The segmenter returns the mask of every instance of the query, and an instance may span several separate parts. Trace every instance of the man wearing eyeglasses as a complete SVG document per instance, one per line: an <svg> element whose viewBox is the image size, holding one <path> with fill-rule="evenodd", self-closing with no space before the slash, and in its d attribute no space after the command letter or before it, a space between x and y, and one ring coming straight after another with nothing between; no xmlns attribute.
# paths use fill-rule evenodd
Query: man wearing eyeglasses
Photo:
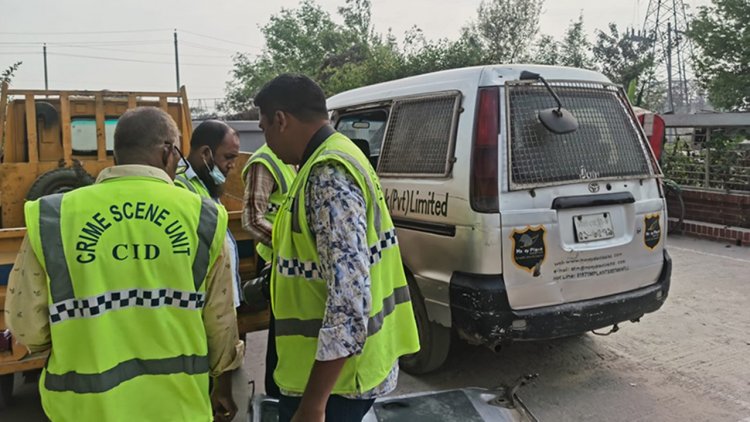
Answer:
<svg viewBox="0 0 750 422"><path fill-rule="evenodd" d="M235 162L239 155L240 143L238 133L224 122L217 120L206 120L196 127L191 136L191 149L187 158L182 158L177 168L176 185L198 194L203 197L212 199L218 204L223 193L227 175L235 166ZM233 300L235 308L239 307L241 291L239 269L239 256L237 244L231 233L228 229L226 234L231 256L230 264L233 277Z"/></svg>
<svg viewBox="0 0 750 422"><path fill-rule="evenodd" d="M139 107L120 116L115 133L114 153L116 165L102 171L93 185L62 194L50 195L25 203L27 232L9 279L6 319L14 335L33 352L52 349L40 379L41 403L51 421L181 421L232 420L237 410L231 392L231 371L241 364L244 344L239 340L231 293L230 253L225 243L227 212L213 201L172 186L180 154L175 144L179 139L178 127L167 113L155 107ZM209 376L215 377L215 389L208 395Z"/></svg>

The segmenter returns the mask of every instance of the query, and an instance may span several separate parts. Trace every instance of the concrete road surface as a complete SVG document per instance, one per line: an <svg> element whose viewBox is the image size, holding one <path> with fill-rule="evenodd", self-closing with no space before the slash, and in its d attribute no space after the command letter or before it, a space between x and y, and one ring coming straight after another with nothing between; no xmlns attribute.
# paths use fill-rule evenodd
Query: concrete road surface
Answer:
<svg viewBox="0 0 750 422"><path fill-rule="evenodd" d="M664 307L655 313L647 315L637 324L623 323L619 332L607 337L586 334L561 340L512 344L498 353L460 343L454 348L446 365L435 373L417 378L403 374L396 394L470 386L489 387L511 383L523 374L538 373L539 379L521 390L520 396L541 421L715 421L750 422L750 265L750 249L690 238L672 237L668 243L674 266L671 293ZM262 391L263 358L265 347L265 331L248 336L248 351L242 371L235 375L235 396L242 410L246 408L249 392L248 381L254 378ZM16 406L0 411L2 422L28 422L45 420L40 408L36 384L24 384L16 377ZM247 420L241 413L235 421Z"/></svg>

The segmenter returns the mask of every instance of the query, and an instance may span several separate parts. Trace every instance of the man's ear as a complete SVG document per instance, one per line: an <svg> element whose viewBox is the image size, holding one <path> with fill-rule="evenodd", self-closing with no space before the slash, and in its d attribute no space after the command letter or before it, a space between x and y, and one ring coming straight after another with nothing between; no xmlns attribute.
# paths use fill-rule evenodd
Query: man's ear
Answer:
<svg viewBox="0 0 750 422"><path fill-rule="evenodd" d="M289 121L287 115L283 111L277 110L274 115L275 119L278 123L279 128L279 132L282 132L287 129Z"/></svg>
<svg viewBox="0 0 750 422"><path fill-rule="evenodd" d="M169 167L171 157L173 154L171 148L162 148L162 161L165 169Z"/></svg>
<svg viewBox="0 0 750 422"><path fill-rule="evenodd" d="M204 145L200 147L199 146L198 151L202 157L206 160L210 159L212 155L211 152L210 148L208 145Z"/></svg>

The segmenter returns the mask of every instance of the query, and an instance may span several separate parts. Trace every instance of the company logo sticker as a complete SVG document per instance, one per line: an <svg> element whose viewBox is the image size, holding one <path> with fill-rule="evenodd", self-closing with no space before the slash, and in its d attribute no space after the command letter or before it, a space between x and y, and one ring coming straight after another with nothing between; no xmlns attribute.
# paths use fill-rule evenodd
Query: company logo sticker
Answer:
<svg viewBox="0 0 750 422"><path fill-rule="evenodd" d="M510 239L513 241L513 252L512 257L514 264L520 268L530 272L535 277L540 276L540 267L546 256L545 236L546 232L545 227L541 225L536 227L528 226L522 230L514 229Z"/></svg>
<svg viewBox="0 0 750 422"><path fill-rule="evenodd" d="M660 213L646 215L644 219L644 244L648 249L653 250L660 242L662 235L662 231L660 223Z"/></svg>

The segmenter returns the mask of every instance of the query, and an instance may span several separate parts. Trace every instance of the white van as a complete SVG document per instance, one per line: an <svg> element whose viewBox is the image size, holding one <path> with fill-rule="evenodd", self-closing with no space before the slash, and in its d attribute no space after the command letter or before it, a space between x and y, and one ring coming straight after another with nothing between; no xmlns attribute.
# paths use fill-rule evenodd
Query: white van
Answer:
<svg viewBox="0 0 750 422"><path fill-rule="evenodd" d="M447 357L452 329L463 339L495 349L507 341L564 337L637 319L660 308L668 295L672 263L665 249L666 208L658 166L623 90L598 72L572 68L531 65L493 65L436 72L351 90L331 97L327 102L335 127L367 150L379 176L396 227L420 332L422 351L401 361L404 369L415 374L437 369Z"/></svg>

